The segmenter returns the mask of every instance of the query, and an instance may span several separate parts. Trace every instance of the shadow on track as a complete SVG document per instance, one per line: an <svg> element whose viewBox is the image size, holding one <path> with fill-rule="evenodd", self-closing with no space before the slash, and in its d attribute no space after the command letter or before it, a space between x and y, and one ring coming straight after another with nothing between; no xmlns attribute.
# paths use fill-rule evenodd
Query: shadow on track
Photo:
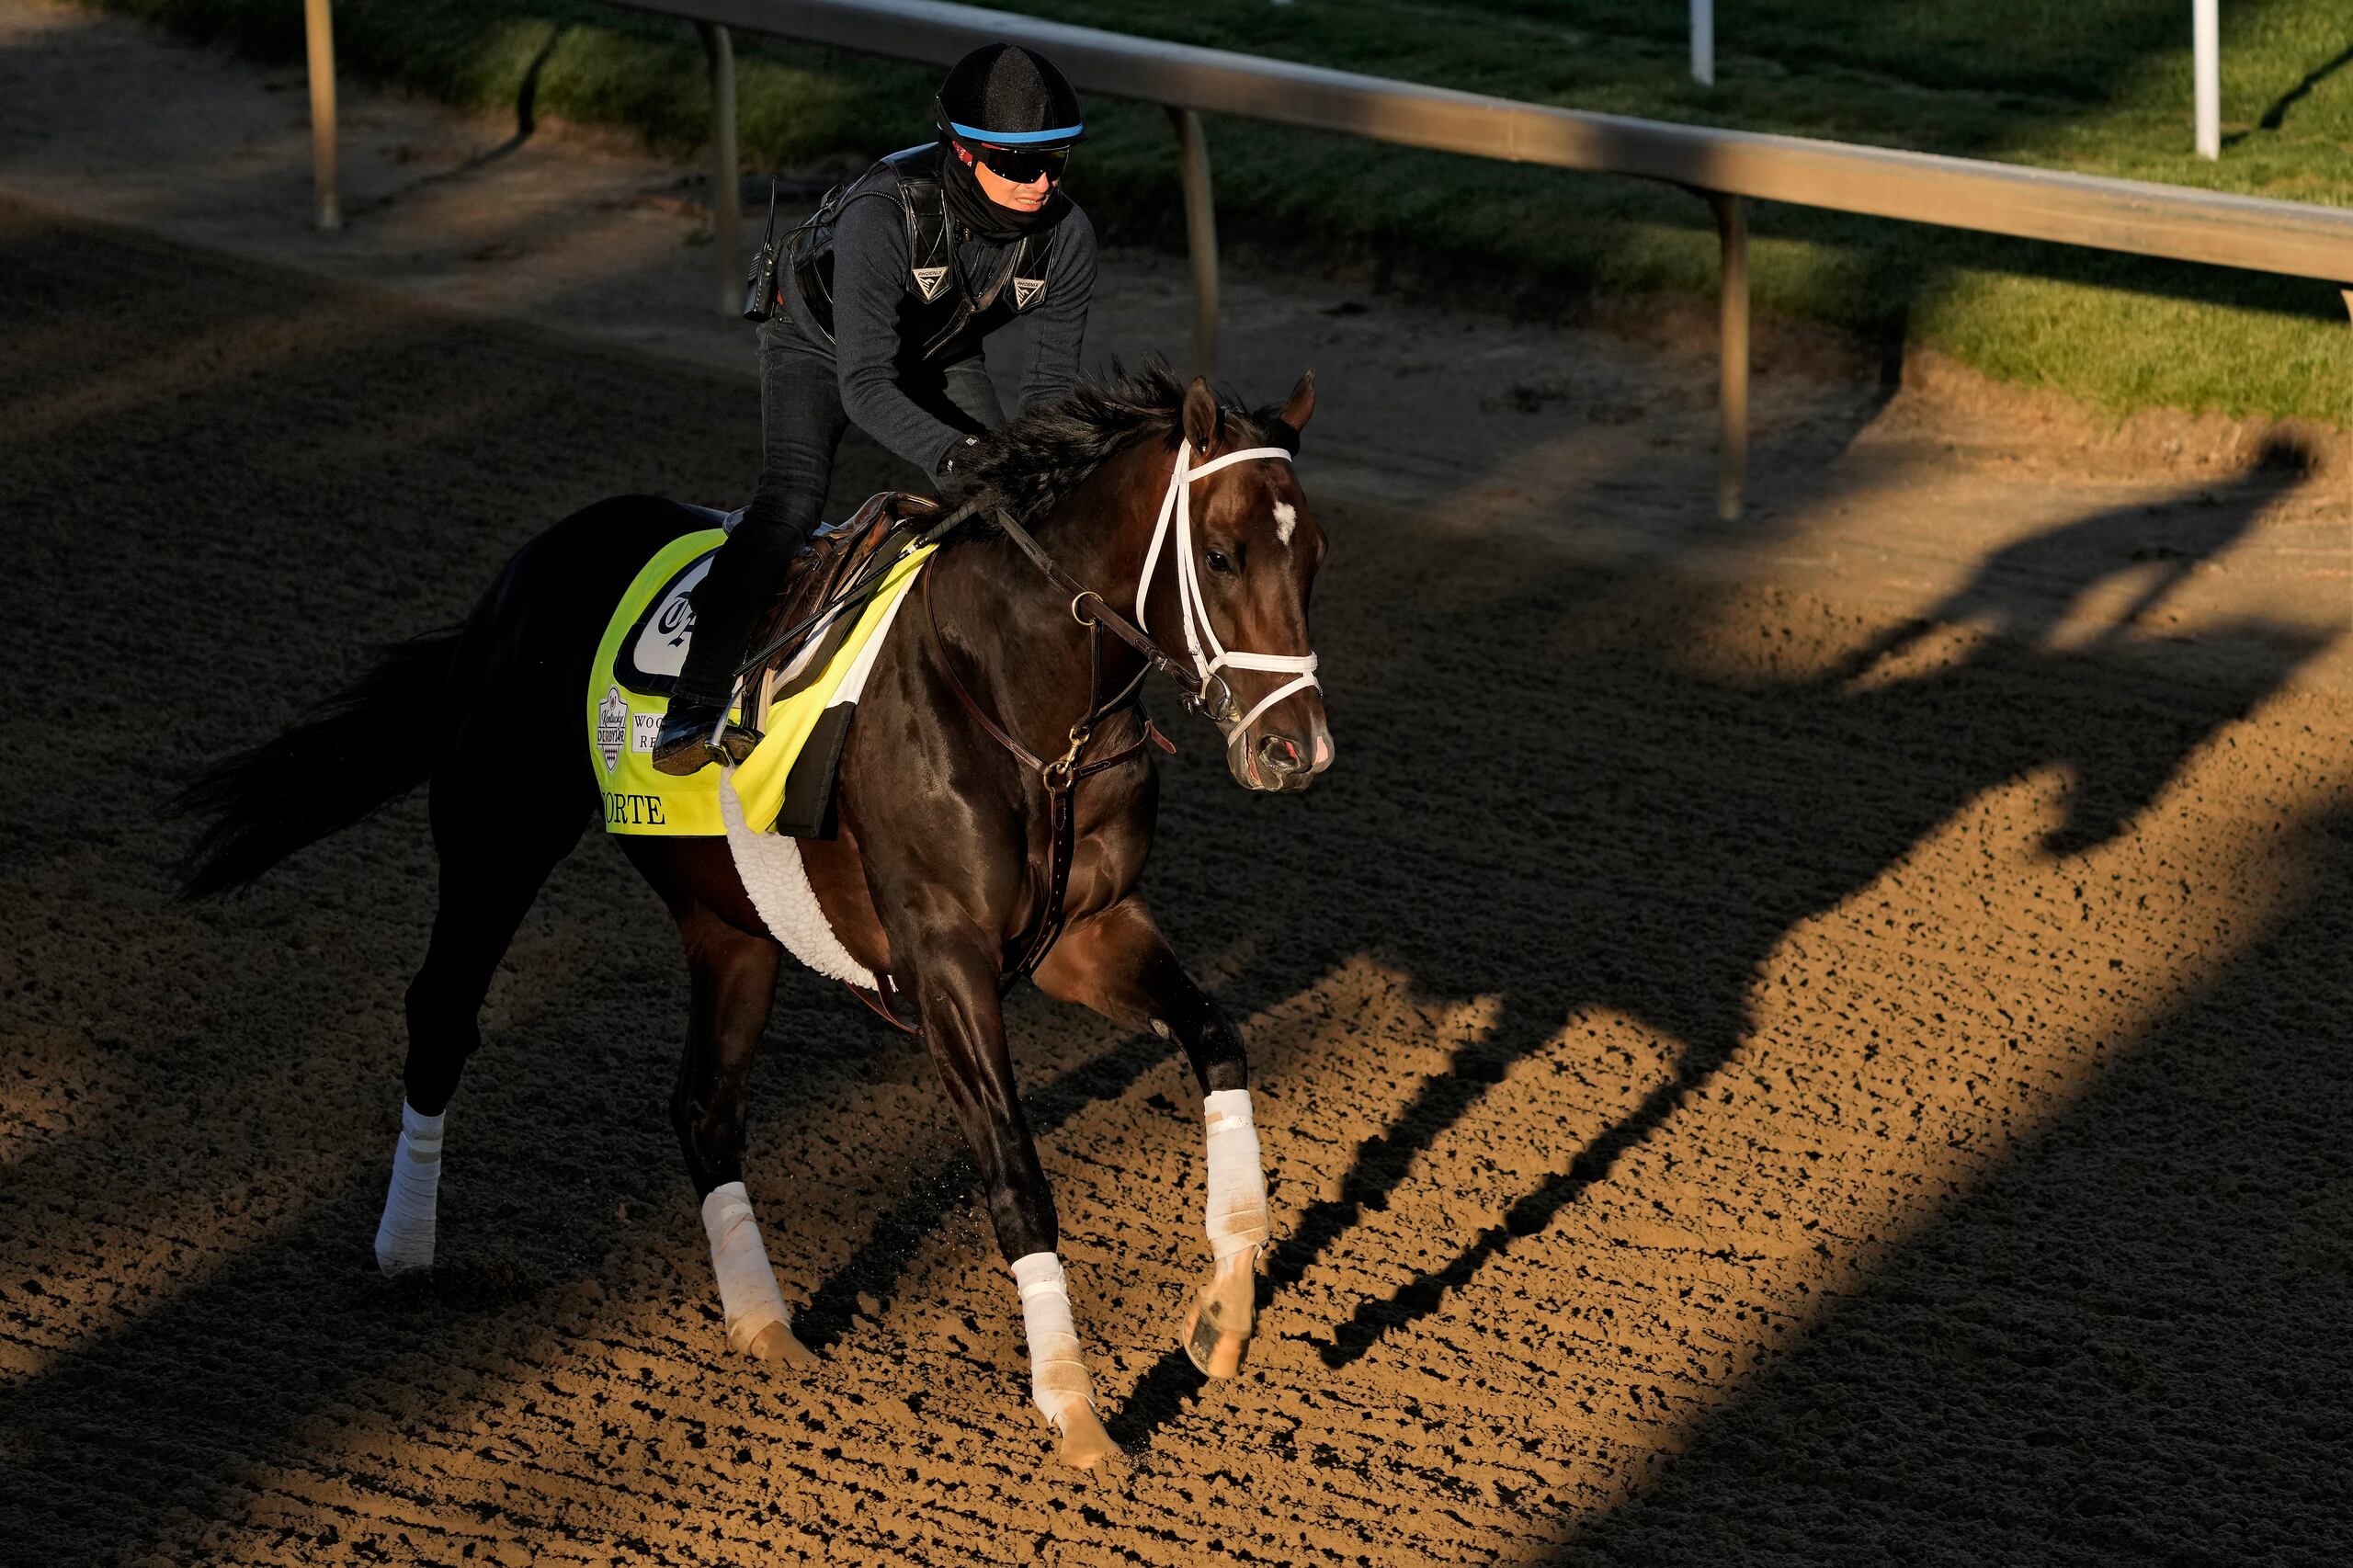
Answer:
<svg viewBox="0 0 2353 1568"><path fill-rule="evenodd" d="M464 1234L441 1277L411 1290L377 1281L368 1246L398 1099L400 986L422 949L432 873L415 802L237 903L196 912L167 903L176 837L152 825L160 801L209 755L278 727L364 645L456 614L519 540L582 499L651 481L690 494L714 473L751 473L756 442L736 384L216 258L0 202L0 274L21 326L0 338L0 488L16 567L0 587L0 609L74 689L74 712L110 738L71 760L30 763L0 784L9 827L5 1051L11 1109L0 1219L0 1322L11 1324L0 1398L0 1536L57 1562L141 1560L251 1501L256 1474L305 1463L330 1427L429 1418L433 1400L468 1401L493 1371L475 1349L547 1333L557 1300L620 1240L620 1198L654 1171L675 1191L676 1152L659 1113L674 1061L675 969L633 949L659 912L596 894L594 874L573 877L527 928L492 1004L490 1060L452 1125Z"/></svg>
<svg viewBox="0 0 2353 1568"><path fill-rule="evenodd" d="M530 141L537 130L536 107L542 74L570 28L564 25L552 25L543 43L527 65L517 92L514 131L506 140L487 149L471 154L454 165L422 177L376 199L354 204L350 211L356 217L385 209L425 190L460 180L514 153Z"/></svg>
<svg viewBox="0 0 2353 1568"><path fill-rule="evenodd" d="M2353 1174L2343 1136L2353 1117L2353 814L2342 811L2290 825L2310 879L2234 963L2134 1043L1983 1186L1893 1252L1760 1381L1708 1416L1663 1477L1540 1560L1556 1564L1908 1562L2337 1562L2353 1554L2353 1489L2344 1465L2353 1376L2342 1349L2353 1323Z"/></svg>
<svg viewBox="0 0 2353 1568"><path fill-rule="evenodd" d="M1317 1346L1327 1366L1344 1367L1435 1310L1518 1237L1536 1233L1706 1085L1750 1029L1747 992L1759 965L1793 927L1870 883L1976 795L2054 767L2073 776L2065 820L2043 847L2053 858L2083 853L2124 832L2209 736L2277 691L2327 639L2288 628L2245 624L2177 643L2153 637L2121 656L2117 632L2152 618L2188 573L2238 539L2289 483L2263 470L2236 482L2086 517L1997 553L1936 614L1992 632L1921 671L1859 682L1884 660L1920 663L1917 624L1824 676L1741 684L1682 673L1677 638L1703 622L1695 611L1639 625L1637 637L1514 676L1508 763L1407 776L1404 752L1364 744L1367 732L1424 734L1418 755L1484 760L1475 723L1450 726L1442 692L1413 679L1381 680L1336 703L1356 766L1387 775L1353 782L1391 801L1395 819L1317 812L1302 861L1352 869L1351 909L1383 908L1373 949L1427 995L1500 998L1500 1016L1358 1149L1335 1197L1313 1202L1270 1255L1265 1292L1271 1301L1334 1252L1518 1062L1552 1042L1574 1011L1591 1005L1620 1010L1681 1044L1671 1071L1631 1114L1595 1133L1493 1225L1381 1300L1366 1300ZM1549 626L1577 596L1557 581L1479 608L1483 640L1535 649L1563 641ZM1177 1409L1191 1372L1176 1353L1145 1374L1114 1433L1142 1442ZM1276 942L1264 945L1291 962L1251 986L1286 995L1358 948ZM2121 585L2131 605L2082 646L2053 644L2062 623ZM1405 647L1439 646L1445 629L1422 623L1396 632ZM1368 866L1392 869L1385 886L1362 886Z"/></svg>

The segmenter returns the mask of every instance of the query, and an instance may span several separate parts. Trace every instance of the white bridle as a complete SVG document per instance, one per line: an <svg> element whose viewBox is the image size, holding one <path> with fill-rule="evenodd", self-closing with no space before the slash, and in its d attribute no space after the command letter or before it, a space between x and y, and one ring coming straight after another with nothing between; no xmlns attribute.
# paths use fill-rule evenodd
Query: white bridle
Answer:
<svg viewBox="0 0 2353 1568"><path fill-rule="evenodd" d="M1319 687L1316 654L1276 655L1226 650L1216 637L1200 588L1192 527L1189 496L1189 483L1233 464L1258 460L1290 460L1290 453L1279 448L1256 448L1230 452L1199 466L1190 466L1191 444L1180 437L1170 481L1140 576L1135 601L1137 621L1143 621L1148 591L1165 544L1174 536L1180 624L1201 686L1204 708L1218 721L1231 745L1269 708L1298 691ZM1224 716L1234 710L1231 687L1218 672L1224 668L1295 673L1293 678L1268 694L1238 721L1228 724ZM1213 681L1224 691L1226 700L1214 710L1208 707L1210 684Z"/></svg>

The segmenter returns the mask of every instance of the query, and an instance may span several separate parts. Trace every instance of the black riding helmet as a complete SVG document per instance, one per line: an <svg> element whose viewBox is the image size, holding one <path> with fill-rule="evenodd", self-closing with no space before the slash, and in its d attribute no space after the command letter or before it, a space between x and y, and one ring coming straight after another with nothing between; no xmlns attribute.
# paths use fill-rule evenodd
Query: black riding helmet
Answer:
<svg viewBox="0 0 2353 1568"><path fill-rule="evenodd" d="M1055 171L1086 131L1077 95L1063 74L1045 57L1018 45L997 43L972 51L952 67L934 102L941 138L961 143L1001 175L1025 183L1042 171Z"/></svg>

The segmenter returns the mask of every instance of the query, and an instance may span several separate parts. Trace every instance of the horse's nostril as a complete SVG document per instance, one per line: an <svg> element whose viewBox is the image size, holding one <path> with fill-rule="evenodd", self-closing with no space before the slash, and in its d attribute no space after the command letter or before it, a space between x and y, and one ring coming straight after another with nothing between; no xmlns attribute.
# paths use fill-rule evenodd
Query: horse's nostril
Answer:
<svg viewBox="0 0 2353 1568"><path fill-rule="evenodd" d="M1263 738L1258 746L1258 755L1261 765L1270 772L1279 775L1285 775L1298 771L1302 765L1302 754L1296 744L1286 737L1271 735Z"/></svg>

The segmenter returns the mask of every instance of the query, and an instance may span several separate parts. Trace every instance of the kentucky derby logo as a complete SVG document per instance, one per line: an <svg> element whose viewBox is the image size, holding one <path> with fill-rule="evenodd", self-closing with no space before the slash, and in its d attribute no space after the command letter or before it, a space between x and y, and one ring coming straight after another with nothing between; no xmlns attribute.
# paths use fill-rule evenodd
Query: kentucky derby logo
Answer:
<svg viewBox="0 0 2353 1568"><path fill-rule="evenodd" d="M608 775L616 768L628 737L630 710L617 687L609 687L599 706L597 729L597 744Z"/></svg>

